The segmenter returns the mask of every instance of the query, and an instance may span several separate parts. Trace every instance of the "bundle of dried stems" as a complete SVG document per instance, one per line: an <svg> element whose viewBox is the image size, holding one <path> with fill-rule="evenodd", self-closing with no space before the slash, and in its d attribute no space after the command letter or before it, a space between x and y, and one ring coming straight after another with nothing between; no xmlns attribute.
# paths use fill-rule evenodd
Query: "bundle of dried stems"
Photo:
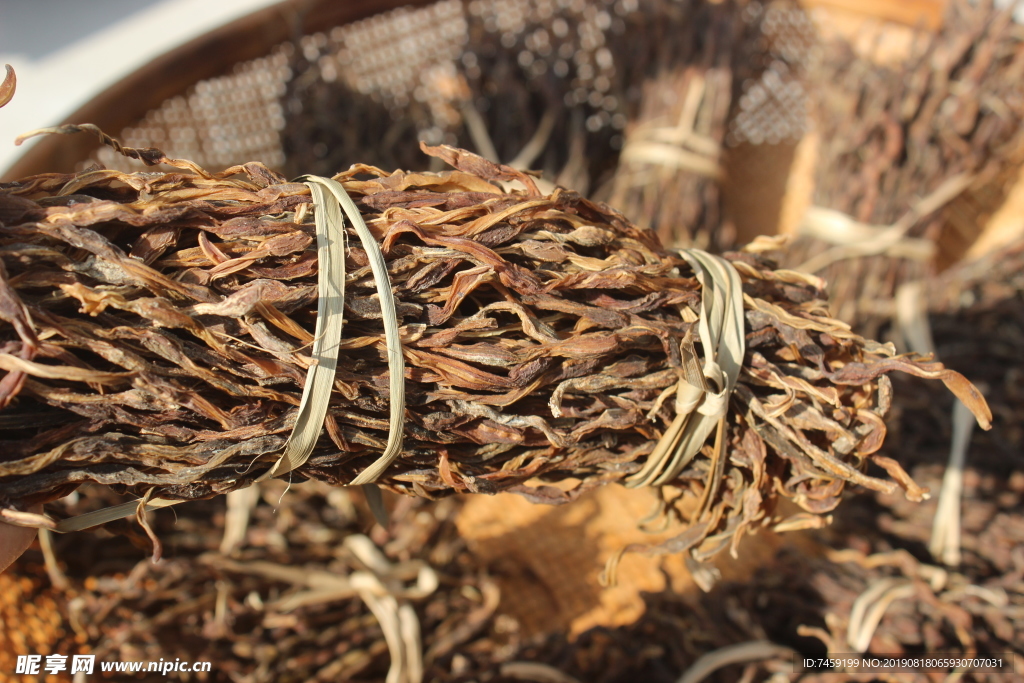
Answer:
<svg viewBox="0 0 1024 683"><path fill-rule="evenodd" d="M605 482L669 485L692 525L670 548L708 558L757 526L813 526L836 505L847 482L920 499L926 495L894 460L878 456L891 392L886 373L896 370L944 381L987 426L989 409L971 384L955 372L860 337L828 314L820 279L772 269L758 253L776 245L765 241L726 259L664 250L652 233L635 228L611 209L564 190L542 195L529 175L450 147L423 148L456 169L438 173L409 173L356 165L336 177L368 236L349 225L326 241L351 233L342 272L317 273L325 252L319 205L313 227L310 185L288 182L257 162L214 175L154 150L122 150L173 171L131 174L105 170L40 175L0 186L0 344L0 501L5 509L61 497L86 480L170 499L196 499L232 491L273 473L343 484L372 482L416 496L512 490L546 502L563 502ZM315 351L325 314L317 279L342 286L345 324L337 373L327 379L324 419L311 425L310 455L280 466L281 453L303 420L303 391L326 361ZM793 498L806 512L783 521L775 509L779 497ZM374 261L380 254L392 285L381 287ZM389 359L388 317L401 338ZM864 474L868 462L883 468L893 480Z"/></svg>
<svg viewBox="0 0 1024 683"><path fill-rule="evenodd" d="M901 283L920 280L960 259L992 214L1000 207L1024 160L1024 137L1020 123L1024 118L1024 52L1024 31L1013 21L1011 8L996 8L992 2L953 1L941 32L919 35L907 59L885 64L856 53L848 42L837 40L822 44L822 58L812 69L821 144L813 208L785 264L822 275L830 282L837 314L864 334L874 336L894 312L894 294Z"/></svg>
<svg viewBox="0 0 1024 683"><path fill-rule="evenodd" d="M290 79L281 106L286 116L281 138L286 168L293 172L331 173L353 157L378 166L426 169L425 159L416 153L416 139L467 148L495 162L543 171L544 179L614 206L640 227L654 229L665 245L730 248L735 237L723 234L718 183L723 144L772 145L801 138L806 122L805 92L802 83L814 39L809 19L793 0L703 2L699 0L591 0L573 3L477 1L438 3L429 10L400 10L366 22L303 38L289 54ZM416 42L414 53L398 64L391 55L413 38ZM164 138L140 137L138 128L131 139L151 145ZM373 31L394 39L385 42L365 37ZM338 119L353 120L353 125L337 127Z"/></svg>

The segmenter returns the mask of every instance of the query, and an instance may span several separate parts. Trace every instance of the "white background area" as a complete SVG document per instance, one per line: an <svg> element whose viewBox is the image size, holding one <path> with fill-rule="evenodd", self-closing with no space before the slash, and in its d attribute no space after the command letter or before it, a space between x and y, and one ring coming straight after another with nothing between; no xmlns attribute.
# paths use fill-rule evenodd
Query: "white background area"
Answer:
<svg viewBox="0 0 1024 683"><path fill-rule="evenodd" d="M160 55L219 26L276 3L281 0L0 0L0 80L3 75L2 64L11 64L16 71L18 83L14 99L0 111L0 172L12 165L34 142L29 140L21 147L14 146L15 137L30 130L62 123L65 118L105 89Z"/></svg>

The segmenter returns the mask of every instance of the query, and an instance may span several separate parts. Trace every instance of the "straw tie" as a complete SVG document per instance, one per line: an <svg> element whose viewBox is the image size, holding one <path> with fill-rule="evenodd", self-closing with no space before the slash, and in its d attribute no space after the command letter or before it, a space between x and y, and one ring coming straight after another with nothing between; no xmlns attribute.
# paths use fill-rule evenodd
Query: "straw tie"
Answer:
<svg viewBox="0 0 1024 683"><path fill-rule="evenodd" d="M683 376L677 386L676 415L640 471L626 479L626 485L631 487L664 485L674 479L700 450L713 429L725 420L730 397L738 379L745 351L744 321L742 285L735 267L723 258L693 248L678 253L691 264L703 290L698 325L704 358L703 369L692 368L696 361L691 341L684 340L681 350L684 363ZM716 455L720 454L723 429L719 429L715 447Z"/></svg>

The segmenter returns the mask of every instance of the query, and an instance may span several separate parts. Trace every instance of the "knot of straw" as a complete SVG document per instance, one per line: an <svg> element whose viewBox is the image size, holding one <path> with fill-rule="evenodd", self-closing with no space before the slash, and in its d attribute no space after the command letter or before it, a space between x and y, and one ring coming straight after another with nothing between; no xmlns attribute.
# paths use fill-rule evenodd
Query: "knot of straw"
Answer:
<svg viewBox="0 0 1024 683"><path fill-rule="evenodd" d="M626 479L626 485L631 487L664 485L674 479L700 450L713 429L719 427L714 449L711 478L718 469L729 399L738 379L745 351L744 321L742 285L735 267L723 258L693 248L678 252L691 265L703 289L698 327L703 353L703 367L698 369L694 345L689 337L683 340L680 348L683 361L682 375L676 387L676 415L640 471Z"/></svg>

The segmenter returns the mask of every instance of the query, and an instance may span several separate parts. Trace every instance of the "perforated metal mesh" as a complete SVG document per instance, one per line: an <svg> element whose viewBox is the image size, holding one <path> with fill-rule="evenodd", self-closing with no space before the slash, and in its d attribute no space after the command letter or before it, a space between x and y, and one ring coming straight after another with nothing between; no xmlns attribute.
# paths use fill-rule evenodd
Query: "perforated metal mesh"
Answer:
<svg viewBox="0 0 1024 683"><path fill-rule="evenodd" d="M192 159L208 168L222 168L247 160L258 159L273 167L284 164L280 133L284 126L284 117L281 103L291 71L288 65L292 45L281 45L270 56L238 64L231 75L200 81L186 93L169 99L138 122L119 133L123 143L133 147L159 147L175 157ZM107 147L96 151L95 159L107 167L136 171L138 164L118 155Z"/></svg>
<svg viewBox="0 0 1024 683"><path fill-rule="evenodd" d="M726 142L731 145L750 143L756 145L799 141L809 126L807 79L808 70L819 54L817 33L810 19L803 9L790 2L763 3L754 1L742 9L742 20L751 26L754 40L746 46L747 54L740 62L740 69L746 71L735 114L731 122Z"/></svg>

